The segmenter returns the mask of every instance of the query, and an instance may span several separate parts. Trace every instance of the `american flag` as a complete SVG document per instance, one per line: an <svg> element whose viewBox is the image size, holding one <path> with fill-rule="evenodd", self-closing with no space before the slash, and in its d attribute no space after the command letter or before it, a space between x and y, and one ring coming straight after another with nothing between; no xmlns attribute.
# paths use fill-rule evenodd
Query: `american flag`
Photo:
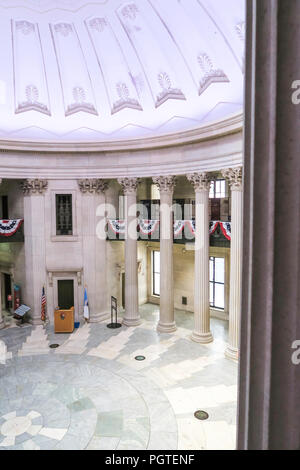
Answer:
<svg viewBox="0 0 300 470"><path fill-rule="evenodd" d="M41 320L44 321L46 320L46 298L44 285L42 289L41 304Z"/></svg>

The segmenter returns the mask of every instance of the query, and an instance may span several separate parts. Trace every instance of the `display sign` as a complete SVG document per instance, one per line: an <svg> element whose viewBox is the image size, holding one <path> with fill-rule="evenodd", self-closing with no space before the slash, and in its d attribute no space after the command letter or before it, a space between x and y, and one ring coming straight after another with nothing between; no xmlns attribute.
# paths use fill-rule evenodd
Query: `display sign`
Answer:
<svg viewBox="0 0 300 470"><path fill-rule="evenodd" d="M14 313L15 313L15 315L22 318L31 308L23 304L24 305L22 305L16 309Z"/></svg>

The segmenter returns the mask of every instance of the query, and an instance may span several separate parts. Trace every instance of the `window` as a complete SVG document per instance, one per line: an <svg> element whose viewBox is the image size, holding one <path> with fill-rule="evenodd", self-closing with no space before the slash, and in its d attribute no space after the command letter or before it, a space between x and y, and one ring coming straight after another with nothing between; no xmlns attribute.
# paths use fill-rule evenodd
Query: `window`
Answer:
<svg viewBox="0 0 300 470"><path fill-rule="evenodd" d="M160 252L158 251L153 251L152 254L153 258L152 259L152 269L153 289L153 295L160 296Z"/></svg>
<svg viewBox="0 0 300 470"><path fill-rule="evenodd" d="M0 198L1 200L1 208L0 218L3 219L7 219L9 218L8 207L8 196L5 195Z"/></svg>
<svg viewBox="0 0 300 470"><path fill-rule="evenodd" d="M212 180L211 183L209 197L213 199L216 198L225 198L226 196L226 184L225 180Z"/></svg>
<svg viewBox="0 0 300 470"><path fill-rule="evenodd" d="M225 303L225 290L224 286L225 282L225 259L216 257L210 257L210 306L216 308L220 309L224 309Z"/></svg>
<svg viewBox="0 0 300 470"><path fill-rule="evenodd" d="M72 207L72 194L56 194L56 235L73 235L73 228Z"/></svg>
<svg viewBox="0 0 300 470"><path fill-rule="evenodd" d="M151 184L151 200L160 200L160 191L157 185L155 184Z"/></svg>

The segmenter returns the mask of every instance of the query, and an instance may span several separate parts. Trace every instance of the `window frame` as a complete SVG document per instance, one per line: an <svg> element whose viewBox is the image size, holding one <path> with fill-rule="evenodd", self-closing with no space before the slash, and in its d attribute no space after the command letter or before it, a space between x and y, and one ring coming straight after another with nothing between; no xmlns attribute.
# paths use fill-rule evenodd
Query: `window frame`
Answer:
<svg viewBox="0 0 300 470"><path fill-rule="evenodd" d="M210 308L222 311L225 311L226 303L226 279L225 275L226 269L226 261L225 257L220 256L210 255L209 257L209 261L210 263L213 258L213 280L211 280L210 271L210 265L209 268L209 286L213 285L213 300L212 302L209 294L209 298ZM216 258L223 259L224 265L224 282L220 282L215 280L216 277L215 272L215 262ZM215 286L216 284L221 285L223 285L223 301L224 307L220 307L216 305L215 296Z"/></svg>
<svg viewBox="0 0 300 470"><path fill-rule="evenodd" d="M155 253L160 253L160 250L153 250L152 253L152 261L151 265L152 275L152 296L156 297L160 297L160 292L159 294L155 292L156 284L155 279L155 275L159 275L159 283L160 281L160 262L159 265L159 271L156 271L157 268L156 267L155 257Z"/></svg>
<svg viewBox="0 0 300 470"><path fill-rule="evenodd" d="M56 236L73 236L73 198L71 193L56 193L55 198L55 203L56 223ZM59 233L60 230L62 232L62 229L59 229L59 222L58 205L58 201L59 197L65 197L65 198L69 197L70 199L69 203L70 205L70 216L71 220L70 225L70 230L69 230L71 233Z"/></svg>
<svg viewBox="0 0 300 470"><path fill-rule="evenodd" d="M78 234L77 217L77 191L70 189L55 189L51 191L51 240L53 242L68 242L73 241L75 242L79 240ZM72 195L72 221L73 235L57 235L56 228L56 195L61 195Z"/></svg>
<svg viewBox="0 0 300 470"><path fill-rule="evenodd" d="M210 186L209 198L212 199L223 199L228 197L227 195L227 191L226 180L223 178L216 178L218 179L211 180L211 185L213 185L213 196L211 193L211 188ZM224 195L222 195L222 193L217 192L217 182L224 182L224 187L225 185L224 191ZM221 196L217 196L217 194L221 194Z"/></svg>

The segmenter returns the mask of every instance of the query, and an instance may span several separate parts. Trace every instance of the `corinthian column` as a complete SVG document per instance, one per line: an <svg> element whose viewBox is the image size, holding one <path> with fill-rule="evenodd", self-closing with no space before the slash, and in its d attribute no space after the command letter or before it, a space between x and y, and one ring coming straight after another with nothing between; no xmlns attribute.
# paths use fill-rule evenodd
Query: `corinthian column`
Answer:
<svg viewBox="0 0 300 470"><path fill-rule="evenodd" d="M90 322L94 323L99 322L105 319L109 316L107 301L106 264L106 241L105 224L106 220L105 207L105 192L108 187L108 183L100 179L87 179L77 181L82 194L83 250L84 283L86 286L88 295L90 318Z"/></svg>
<svg viewBox="0 0 300 470"><path fill-rule="evenodd" d="M222 170L222 176L228 180L231 190L231 238L230 261L230 284L229 307L229 341L225 353L226 357L237 360L238 359L240 327L241 307L241 296L242 252L242 208L243 204L242 181L242 168L239 167Z"/></svg>
<svg viewBox="0 0 300 470"><path fill-rule="evenodd" d="M172 210L173 194L175 183L175 178L172 176L153 177L153 182L159 187L160 193L160 317L157 330L161 332L170 333L176 330L176 325L174 319L174 297L173 274L173 215Z"/></svg>
<svg viewBox="0 0 300 470"><path fill-rule="evenodd" d="M138 281L137 258L137 225L136 204L138 180L137 178L122 178L117 180L123 188L125 199L125 216L126 222L125 245L125 314L123 320L123 324L127 326L135 326L140 324L141 322L138 305Z"/></svg>
<svg viewBox="0 0 300 470"><path fill-rule="evenodd" d="M201 343L208 343L214 340L210 328L210 315L209 292L209 197L210 179L206 173L196 173L187 176L188 180L193 184L195 190L196 218L195 249L195 258L194 315L194 330L192 334L192 340Z"/></svg>
<svg viewBox="0 0 300 470"><path fill-rule="evenodd" d="M26 269L25 276L26 280L25 293L25 303L31 307L30 314L32 324L37 325L42 324L41 315L41 302L42 288L46 283L46 265L45 260L46 256L45 249L45 192L48 186L47 180L33 179L26 179L21 185L24 195L24 240Z"/></svg>

